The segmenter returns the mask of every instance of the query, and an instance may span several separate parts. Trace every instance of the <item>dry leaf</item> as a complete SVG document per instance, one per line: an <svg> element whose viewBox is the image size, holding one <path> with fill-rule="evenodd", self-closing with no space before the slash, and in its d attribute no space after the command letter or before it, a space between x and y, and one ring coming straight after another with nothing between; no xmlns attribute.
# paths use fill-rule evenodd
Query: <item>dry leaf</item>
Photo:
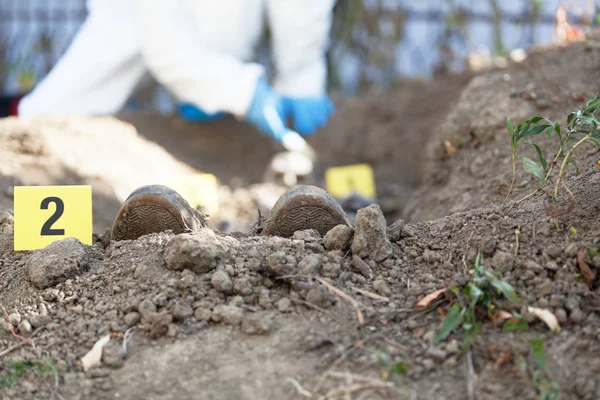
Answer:
<svg viewBox="0 0 600 400"><path fill-rule="evenodd" d="M418 302L416 306L415 305L415 310L419 310L423 309L427 307L432 303L440 298L442 294L444 294L447 290L446 288L444 289L437 290L430 294L426 296Z"/></svg>
<svg viewBox="0 0 600 400"><path fill-rule="evenodd" d="M453 155L457 151L456 149L449 140L445 140L444 142L445 150L448 156L449 155Z"/></svg>
<svg viewBox="0 0 600 400"><path fill-rule="evenodd" d="M528 307L528 312L541 320L554 332L560 332L560 326L556 317L553 313L546 309L542 309L534 307Z"/></svg>
<svg viewBox="0 0 600 400"><path fill-rule="evenodd" d="M92 348L86 355L81 358L81 362L84 369L86 371L91 368L100 364L101 364L102 351L104 346L109 342L111 338L110 334L103 337L96 342Z"/></svg>
<svg viewBox="0 0 600 400"><path fill-rule="evenodd" d="M582 248L578 251L577 258L578 263L580 272L584 280L590 288L592 284L596 279L597 274L594 270L593 272L587 263L586 264L585 258L586 254L586 250Z"/></svg>
<svg viewBox="0 0 600 400"><path fill-rule="evenodd" d="M515 317L510 313L502 310L499 310L495 315L496 320L499 321L509 320Z"/></svg>

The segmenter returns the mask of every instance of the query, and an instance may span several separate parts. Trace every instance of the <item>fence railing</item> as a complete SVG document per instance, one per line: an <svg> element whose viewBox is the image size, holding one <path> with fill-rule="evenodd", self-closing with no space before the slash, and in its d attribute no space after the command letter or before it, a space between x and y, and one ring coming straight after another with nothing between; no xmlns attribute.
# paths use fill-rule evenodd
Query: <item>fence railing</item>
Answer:
<svg viewBox="0 0 600 400"><path fill-rule="evenodd" d="M541 7L541 0L513 0L524 5L519 11L500 9L497 0L490 0L486 11L464 6L447 6L461 2L441 0L430 6L424 1L342 0L337 4L335 22L332 31L332 47L329 55L332 88L351 95L373 84L384 86L390 84L399 76L429 76L445 71L464 70L468 52L487 48L493 53L498 54L516 47L525 48L537 41L549 39L553 31L555 15ZM67 48L86 16L86 0L0 0L0 92L27 91L46 75ZM419 3L418 7L410 6Z"/></svg>

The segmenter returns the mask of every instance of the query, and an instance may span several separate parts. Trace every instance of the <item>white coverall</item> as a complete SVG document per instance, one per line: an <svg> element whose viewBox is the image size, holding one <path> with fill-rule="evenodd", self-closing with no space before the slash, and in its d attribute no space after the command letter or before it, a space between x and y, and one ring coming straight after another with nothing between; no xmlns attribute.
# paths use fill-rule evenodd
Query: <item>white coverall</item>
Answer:
<svg viewBox="0 0 600 400"><path fill-rule="evenodd" d="M114 114L120 110L143 79L149 73L179 101L193 104L208 113L224 111L240 117L244 116L251 103L257 79L265 71L261 65L250 62L262 32L263 23L266 18L270 25L276 74L273 87L278 94L284 96L318 96L325 93L326 77L325 52L328 41L334 0L88 0L88 17L66 52L46 77L20 102L18 112L21 117L67 114L89 115Z"/></svg>

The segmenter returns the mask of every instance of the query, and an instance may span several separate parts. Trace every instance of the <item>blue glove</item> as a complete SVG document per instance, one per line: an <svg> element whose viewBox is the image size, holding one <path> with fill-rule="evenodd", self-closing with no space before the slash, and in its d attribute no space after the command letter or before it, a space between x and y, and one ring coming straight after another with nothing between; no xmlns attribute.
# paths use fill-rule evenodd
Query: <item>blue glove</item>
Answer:
<svg viewBox="0 0 600 400"><path fill-rule="evenodd" d="M326 125L330 116L334 114L335 108L334 104L328 96L325 95L316 97L282 97L282 112L284 120L290 117L293 119L294 127L298 133L308 136L314 135L317 129Z"/></svg>
<svg viewBox="0 0 600 400"><path fill-rule="evenodd" d="M178 111L180 116L184 119L190 122L206 122L215 121L221 119L225 116L225 112L218 112L211 114L209 114L198 108L192 104L187 103L183 103L178 105Z"/></svg>
<svg viewBox="0 0 600 400"><path fill-rule="evenodd" d="M283 135L289 131L284 122L281 111L281 100L266 81L262 77L258 80L252 102L245 116L246 121L252 124L261 132L274 139L279 143Z"/></svg>

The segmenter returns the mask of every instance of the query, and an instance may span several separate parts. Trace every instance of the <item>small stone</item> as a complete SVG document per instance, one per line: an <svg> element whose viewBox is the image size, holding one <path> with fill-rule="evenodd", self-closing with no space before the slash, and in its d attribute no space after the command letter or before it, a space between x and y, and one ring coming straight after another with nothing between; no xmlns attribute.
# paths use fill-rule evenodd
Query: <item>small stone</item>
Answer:
<svg viewBox="0 0 600 400"><path fill-rule="evenodd" d="M309 290L306 296L306 302L307 302L321 308L327 308L333 306L333 301L332 297L326 288L322 286L315 286Z"/></svg>
<svg viewBox="0 0 600 400"><path fill-rule="evenodd" d="M240 278L236 280L234 286L234 293L244 296L252 295L253 291L253 286L249 278Z"/></svg>
<svg viewBox="0 0 600 400"><path fill-rule="evenodd" d="M22 318L21 314L17 312L13 312L15 313L11 313L8 317L8 321L14 326L16 326L21 322Z"/></svg>
<svg viewBox="0 0 600 400"><path fill-rule="evenodd" d="M426 370L430 370L434 369L436 364L435 364L433 360L429 359L423 359L422 362L423 366Z"/></svg>
<svg viewBox="0 0 600 400"><path fill-rule="evenodd" d="M368 258L377 262L381 262L391 256L393 252L391 244L387 236L387 228L386 221L380 206L376 204L373 204L358 210L356 217L354 238L351 247L352 253L362 258Z"/></svg>
<svg viewBox="0 0 600 400"><path fill-rule="evenodd" d="M261 308L266 309L273 307L272 306L272 302L270 294L270 290L264 288L260 290L259 295L258 304Z"/></svg>
<svg viewBox="0 0 600 400"><path fill-rule="evenodd" d="M213 311L212 316L213 321L218 322L222 322L229 325L237 326L241 324L244 314L242 309L238 307L226 305L217 305Z"/></svg>
<svg viewBox="0 0 600 400"><path fill-rule="evenodd" d="M80 315L83 313L83 306L80 304L77 305L72 307L71 306L70 310L72 313Z"/></svg>
<svg viewBox="0 0 600 400"><path fill-rule="evenodd" d="M585 316L583 312L578 308L572 311L569 317L570 321L576 324L579 324L584 320Z"/></svg>
<svg viewBox="0 0 600 400"><path fill-rule="evenodd" d="M564 252L566 257L569 258L573 258L577 255L579 248L577 243L572 243L568 245Z"/></svg>
<svg viewBox="0 0 600 400"><path fill-rule="evenodd" d="M125 324L128 328L133 326L137 324L140 320L140 314L137 312L133 311L131 312L130 312L124 316L124 322Z"/></svg>
<svg viewBox="0 0 600 400"><path fill-rule="evenodd" d="M167 328L166 336L169 337L173 338L174 337L177 335L177 326L173 324L169 324Z"/></svg>
<svg viewBox="0 0 600 400"><path fill-rule="evenodd" d="M391 294L391 291L382 277L379 277L374 281L373 286L373 290L378 293L384 296L388 296L388 298Z"/></svg>
<svg viewBox="0 0 600 400"><path fill-rule="evenodd" d="M277 307L280 312L284 313L290 311L291 304L291 300L289 298L283 297L285 298L281 298L277 303Z"/></svg>
<svg viewBox="0 0 600 400"><path fill-rule="evenodd" d="M313 229L306 229L308 230L295 231L293 235L292 234L292 239L297 240L301 240L306 242L310 242L315 241L321 239L321 235L320 234L317 230Z"/></svg>
<svg viewBox="0 0 600 400"><path fill-rule="evenodd" d="M566 307L569 312L571 312L579 308L579 302L576 298L572 297L569 297L566 302Z"/></svg>
<svg viewBox="0 0 600 400"><path fill-rule="evenodd" d="M260 314L256 313L254 314L250 314L245 317L242 322L242 331L247 334L251 334L260 335L268 333L271 327L271 323L267 316Z"/></svg>
<svg viewBox="0 0 600 400"><path fill-rule="evenodd" d="M241 296L234 296L229 299L228 305L238 307L242 307L244 304L244 298Z"/></svg>
<svg viewBox="0 0 600 400"><path fill-rule="evenodd" d="M54 242L42 249L33 251L24 266L27 272L29 280L37 289L44 289L58 284L76 276L88 269L90 264L96 259L101 259L102 256L93 248L85 245L75 238L67 238Z"/></svg>
<svg viewBox="0 0 600 400"><path fill-rule="evenodd" d="M558 264L554 261L550 261L546 263L545 268L550 271L558 271Z"/></svg>
<svg viewBox="0 0 600 400"><path fill-rule="evenodd" d="M224 293L228 295L232 293L233 289L233 283L230 276L226 271L222 270L218 270L211 276L211 283L214 288L220 292Z"/></svg>
<svg viewBox="0 0 600 400"><path fill-rule="evenodd" d="M216 268L220 260L226 252L228 247L210 228L201 228L195 234L188 233L176 235L167 245L164 252L164 259L168 268L175 270L181 270L188 269L198 274L202 274L211 271Z"/></svg>
<svg viewBox="0 0 600 400"><path fill-rule="evenodd" d="M28 317L33 328L43 327L52 321L51 317L47 315L33 314Z"/></svg>
<svg viewBox="0 0 600 400"><path fill-rule="evenodd" d="M197 320L202 321L209 321L211 318L212 314L211 310L204 308L197 308L194 312L194 316Z"/></svg>
<svg viewBox="0 0 600 400"><path fill-rule="evenodd" d="M280 251L270 254L267 259L269 268L275 275L280 276L293 275L295 272L297 264L295 257L287 255L285 252Z"/></svg>
<svg viewBox="0 0 600 400"><path fill-rule="evenodd" d="M151 300L147 299L145 299L139 304L138 309L139 312L143 321L147 319L152 315L156 313L157 309L155 305Z"/></svg>
<svg viewBox="0 0 600 400"><path fill-rule="evenodd" d="M560 324L563 324L567 322L567 315L566 311L562 308L557 308L554 313L557 319Z"/></svg>
<svg viewBox="0 0 600 400"><path fill-rule="evenodd" d="M541 265L535 262L530 260L525 263L525 268L528 268L526 269L532 271L536 274L540 274L544 269Z"/></svg>
<svg viewBox="0 0 600 400"><path fill-rule="evenodd" d="M553 284L552 280L548 279L546 279L539 285L538 286L538 292L539 296L546 296L552 293Z"/></svg>
<svg viewBox="0 0 600 400"><path fill-rule="evenodd" d="M432 343L436 335L436 332L434 331L429 331L424 334L423 339L425 341L428 343Z"/></svg>
<svg viewBox="0 0 600 400"><path fill-rule="evenodd" d="M111 368L120 368L124 364L125 356L122 345L118 341L114 340L110 340L102 349L102 363L107 366Z"/></svg>
<svg viewBox="0 0 600 400"><path fill-rule="evenodd" d="M18 325L18 329L21 334L27 335L31 333L32 331L32 327L29 321L25 319L23 319Z"/></svg>
<svg viewBox="0 0 600 400"><path fill-rule="evenodd" d="M158 294L152 299L152 301L157 307L164 307L167 305L168 301L168 297L166 293L163 292Z"/></svg>
<svg viewBox="0 0 600 400"><path fill-rule="evenodd" d="M326 250L339 250L344 251L348 249L351 245L354 233L354 229L346 225L341 224L336 226L327 232L323 239L323 244Z"/></svg>
<svg viewBox="0 0 600 400"><path fill-rule="evenodd" d="M446 352L437 347L431 347L427 350L426 355L438 361L444 361L447 356Z"/></svg>
<svg viewBox="0 0 600 400"><path fill-rule="evenodd" d="M37 391L38 389L36 385L31 382L27 381L22 381L20 384L22 389L27 392L29 393L33 393Z"/></svg>
<svg viewBox="0 0 600 400"><path fill-rule="evenodd" d="M459 349L459 345L457 341L456 340L452 340L447 344L446 348L446 352L449 354L454 354L458 353Z"/></svg>
<svg viewBox="0 0 600 400"><path fill-rule="evenodd" d="M54 302L58 301L60 291L57 289L48 289L43 293L42 298L47 302Z"/></svg>
<svg viewBox="0 0 600 400"><path fill-rule="evenodd" d="M176 321L183 321L188 318L192 316L194 312L192 308L188 303L184 301L179 301L176 305L173 312L173 316Z"/></svg>
<svg viewBox="0 0 600 400"><path fill-rule="evenodd" d="M323 260L323 256L320 254L309 254L302 259L298 265L298 272L300 275L307 276L314 275L318 274L322 264Z"/></svg>

